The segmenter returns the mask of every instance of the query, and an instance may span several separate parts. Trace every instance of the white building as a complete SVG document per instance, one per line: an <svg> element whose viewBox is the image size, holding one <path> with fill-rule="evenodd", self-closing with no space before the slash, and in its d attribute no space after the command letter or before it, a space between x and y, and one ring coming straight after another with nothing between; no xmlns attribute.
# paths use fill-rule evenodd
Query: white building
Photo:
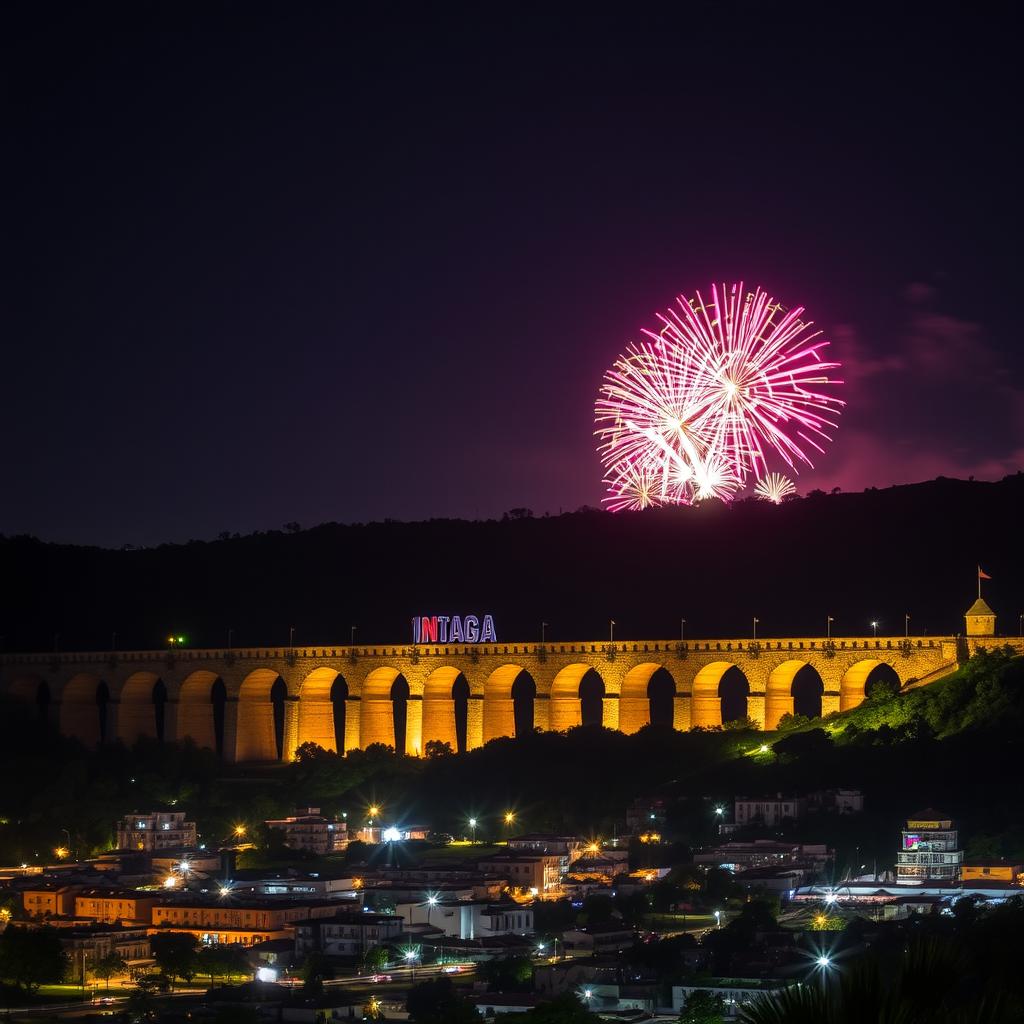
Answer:
<svg viewBox="0 0 1024 1024"><path fill-rule="evenodd" d="M795 820L803 817L806 810L806 799L802 797L784 796L780 793L773 797L764 796L751 798L739 796L735 798L735 823L739 826L750 824L757 824L773 828L788 819Z"/></svg>
<svg viewBox="0 0 1024 1024"><path fill-rule="evenodd" d="M403 920L396 915L361 912L349 912L328 917L308 919L294 924L296 958L301 959L314 950L328 955L350 957L358 956L371 947L398 941L403 929Z"/></svg>
<svg viewBox="0 0 1024 1024"><path fill-rule="evenodd" d="M427 925L442 930L446 936L462 939L472 939L503 935L532 935L534 931L534 918L532 906L513 903L498 903L482 900L466 900L431 903L425 900L413 902L397 902L395 911L407 925Z"/></svg>
<svg viewBox="0 0 1024 1024"><path fill-rule="evenodd" d="M284 833L284 846L294 850L306 850L319 855L342 851L348 846L347 824L343 821L322 816L318 807L307 807L299 810L293 815L283 819L268 820L264 823L270 828Z"/></svg>
<svg viewBox="0 0 1024 1024"><path fill-rule="evenodd" d="M897 882L905 884L921 883L927 879L958 881L964 853L958 847L958 831L954 828L952 819L938 811L928 809L908 819L903 834L897 862Z"/></svg>
<svg viewBox="0 0 1024 1024"><path fill-rule="evenodd" d="M117 845L119 849L144 851L149 852L177 847L194 847L196 843L196 823L185 820L186 812L147 812L125 816L117 825Z"/></svg>

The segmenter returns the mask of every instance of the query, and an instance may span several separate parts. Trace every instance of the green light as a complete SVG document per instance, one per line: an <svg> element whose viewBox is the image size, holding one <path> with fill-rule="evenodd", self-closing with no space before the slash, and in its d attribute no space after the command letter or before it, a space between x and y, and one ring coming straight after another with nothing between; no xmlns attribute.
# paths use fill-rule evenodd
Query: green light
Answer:
<svg viewBox="0 0 1024 1024"><path fill-rule="evenodd" d="M179 636L176 641L180 644L184 643L185 638L183 636Z"/></svg>

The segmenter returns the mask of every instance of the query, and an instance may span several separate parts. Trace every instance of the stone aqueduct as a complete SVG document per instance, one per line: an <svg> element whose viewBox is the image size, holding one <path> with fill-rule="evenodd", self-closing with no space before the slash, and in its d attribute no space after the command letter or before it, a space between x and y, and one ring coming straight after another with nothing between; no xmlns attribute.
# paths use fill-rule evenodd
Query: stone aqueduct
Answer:
<svg viewBox="0 0 1024 1024"><path fill-rule="evenodd" d="M853 708L863 700L870 675L888 665L903 687L927 684L954 670L967 642L954 637L857 638L518 644L201 649L138 652L5 655L0 663L0 694L34 703L64 733L91 745L118 740L130 745L143 736L172 740L189 738L235 762L290 759L299 745L310 740L329 750L364 748L375 742L395 746L396 728L408 754L419 756L431 739L450 743L453 749L471 749L520 729L563 730L582 723L588 703L590 720L630 734L651 721L651 679L666 681L672 724L678 730L722 724L723 679L740 680L746 715L768 730L794 708L794 679L807 665L817 672L821 714Z"/></svg>

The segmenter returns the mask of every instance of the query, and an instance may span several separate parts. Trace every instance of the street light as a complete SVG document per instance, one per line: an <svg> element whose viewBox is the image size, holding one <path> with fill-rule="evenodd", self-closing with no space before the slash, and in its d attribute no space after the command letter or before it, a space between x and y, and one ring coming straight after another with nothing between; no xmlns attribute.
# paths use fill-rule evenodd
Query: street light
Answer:
<svg viewBox="0 0 1024 1024"><path fill-rule="evenodd" d="M752 639L756 641L757 633L757 627L759 620L756 616L753 619L753 624Z"/></svg>
<svg viewBox="0 0 1024 1024"><path fill-rule="evenodd" d="M415 982L415 963L419 956L419 949L412 947L404 951L403 958L410 967L411 973L411 980Z"/></svg>
<svg viewBox="0 0 1024 1024"><path fill-rule="evenodd" d="M476 835L477 819L474 817L470 817L468 822L471 829L472 836L472 840L475 844L476 839Z"/></svg>
<svg viewBox="0 0 1024 1024"><path fill-rule="evenodd" d="M428 893L426 897L427 913L427 924L429 928L431 910L439 903L439 897L437 893Z"/></svg>
<svg viewBox="0 0 1024 1024"><path fill-rule="evenodd" d="M872 621L870 624L873 631L873 637L877 639L877 635L878 625L879 625L878 621Z"/></svg>
<svg viewBox="0 0 1024 1024"><path fill-rule="evenodd" d="M234 835L237 837L241 837L245 836L246 832L246 826L243 824L239 824L234 827Z"/></svg>
<svg viewBox="0 0 1024 1024"><path fill-rule="evenodd" d="M680 632L680 638L681 642L685 642L685 631L686 619L681 617L680 623L681 627Z"/></svg>
<svg viewBox="0 0 1024 1024"><path fill-rule="evenodd" d="M911 616L908 612L905 616L905 637L909 638L909 624Z"/></svg>
<svg viewBox="0 0 1024 1024"><path fill-rule="evenodd" d="M724 808L720 805L715 807L714 811L717 816L721 816L724 815Z"/></svg>
<svg viewBox="0 0 1024 1024"><path fill-rule="evenodd" d="M827 616L827 639L831 639L831 626L834 621L834 617L830 616Z"/></svg>
<svg viewBox="0 0 1024 1024"><path fill-rule="evenodd" d="M721 911L716 909L713 913L716 921L716 928L721 928Z"/></svg>

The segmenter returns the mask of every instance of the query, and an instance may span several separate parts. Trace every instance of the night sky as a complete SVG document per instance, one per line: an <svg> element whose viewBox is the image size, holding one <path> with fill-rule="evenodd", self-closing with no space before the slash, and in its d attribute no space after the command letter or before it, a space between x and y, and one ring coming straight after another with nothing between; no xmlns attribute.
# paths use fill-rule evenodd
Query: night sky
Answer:
<svg viewBox="0 0 1024 1024"><path fill-rule="evenodd" d="M442 516L489 517L518 506L554 513L600 502L603 491L591 430L594 397L606 367L676 297L720 280L760 283L787 305L803 305L834 340L849 405L833 448L797 486L851 489L951 475L996 478L1024 467L1024 366L1018 322L1020 259L1020 27L1007 9L826 5L723 4L621 5L616 16L558 5L231 5L30 5L4 12L8 265L4 323L0 532L119 546L332 521Z"/></svg>

